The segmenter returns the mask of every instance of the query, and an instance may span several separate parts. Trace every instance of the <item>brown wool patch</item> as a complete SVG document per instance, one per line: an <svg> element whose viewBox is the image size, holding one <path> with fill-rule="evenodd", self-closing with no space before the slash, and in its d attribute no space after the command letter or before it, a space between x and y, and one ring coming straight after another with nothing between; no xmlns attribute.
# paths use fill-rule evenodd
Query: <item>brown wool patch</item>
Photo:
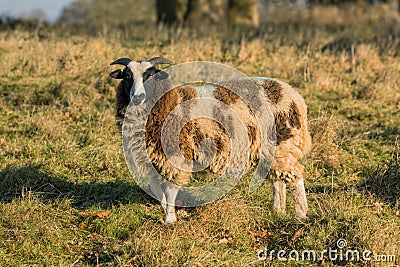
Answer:
<svg viewBox="0 0 400 267"><path fill-rule="evenodd" d="M215 99L219 100L220 101L229 106L230 105L235 103L239 98L239 96L230 90L222 86L215 85L214 95Z"/></svg>
<svg viewBox="0 0 400 267"><path fill-rule="evenodd" d="M202 138L201 134L198 129L200 128L195 120L193 121L189 121L189 122L185 124L180 133L179 140L179 147L182 154L186 159L191 161L195 160L198 156L199 152L199 143Z"/></svg>
<svg viewBox="0 0 400 267"><path fill-rule="evenodd" d="M296 105L293 100L290 105L289 116L289 123L291 127L296 127L294 128L299 129L301 128L300 115L297 105Z"/></svg>
<svg viewBox="0 0 400 267"><path fill-rule="evenodd" d="M247 125L247 129L249 138L250 144L253 144L255 141L257 137L257 134L258 132L256 127L252 125Z"/></svg>
<svg viewBox="0 0 400 267"><path fill-rule="evenodd" d="M179 96L180 96L180 103L185 103L183 102L189 101L196 98L197 94L196 90L194 87L190 86L183 86L177 88ZM192 104L187 104L182 107L183 113L184 116L188 116L192 107L194 103L190 103Z"/></svg>
<svg viewBox="0 0 400 267"><path fill-rule="evenodd" d="M272 80L266 80L263 84L262 86L264 89L265 94L267 98L271 101L271 103L277 104L280 100L282 96L281 94L282 88L281 84L276 81Z"/></svg>
<svg viewBox="0 0 400 267"><path fill-rule="evenodd" d="M180 151L184 157L188 160L193 161L197 155L199 150L195 147L196 143L195 138L199 135L198 128L198 124L194 119L185 124L180 132L179 141L179 145ZM180 103L183 103L192 99L196 98L196 89L191 86L182 86L177 88L177 91L180 97ZM182 107L183 111L183 116L186 117L189 116L191 105L186 105ZM187 119L183 118L181 119Z"/></svg>
<svg viewBox="0 0 400 267"><path fill-rule="evenodd" d="M190 86L184 86L177 88L178 90L178 92L181 98L181 101L182 103L189 100L196 98L196 89L194 87Z"/></svg>
<svg viewBox="0 0 400 267"><path fill-rule="evenodd" d="M196 120L190 121L183 126L182 129L173 129L174 125L179 126L179 120L184 118L170 114L172 110L182 103L190 100L196 98L196 89L190 86L182 86L171 90L160 98L151 111L147 121L145 137L147 149L151 148L156 158L166 158L166 153L176 155L180 153L188 160L193 161L198 155L198 145L203 138L199 130ZM163 128L164 123L168 116L170 116L169 121L172 132L180 132L179 139L179 147L180 151L163 151L161 140L162 126ZM182 112L184 116L189 114L190 105L185 107L186 111ZM158 170L162 166L157 166L157 162L152 162Z"/></svg>
<svg viewBox="0 0 400 267"><path fill-rule="evenodd" d="M255 125L247 125L247 128L250 145L250 155L248 163L248 168L252 168L256 166L258 162L259 159L260 147L261 146L260 139L261 138L259 130Z"/></svg>
<svg viewBox="0 0 400 267"><path fill-rule="evenodd" d="M219 122L213 121L214 126L217 130L213 133L205 137L212 139L216 149L216 154L214 159L209 166L213 173L220 175L224 172L228 164L227 160L228 160L230 152L231 146L230 139L228 134L223 125Z"/></svg>
<svg viewBox="0 0 400 267"><path fill-rule="evenodd" d="M157 156L156 158L166 158L165 153L163 152L161 140L162 127L165 120L173 109L179 104L179 97L177 89L172 89L160 98L158 102L154 106L149 115L146 125L145 140L147 150L151 147L154 152ZM174 120L172 117L172 121Z"/></svg>
<svg viewBox="0 0 400 267"><path fill-rule="evenodd" d="M178 89L172 89L161 97L154 106L151 111L147 122L147 126L159 126L160 129L165 120L174 108L179 105L180 101L179 102L180 98L178 93Z"/></svg>
<svg viewBox="0 0 400 267"><path fill-rule="evenodd" d="M285 114L283 113L278 112L275 116L275 125L276 129L277 145L278 145L282 142L292 137L291 130L288 126Z"/></svg>

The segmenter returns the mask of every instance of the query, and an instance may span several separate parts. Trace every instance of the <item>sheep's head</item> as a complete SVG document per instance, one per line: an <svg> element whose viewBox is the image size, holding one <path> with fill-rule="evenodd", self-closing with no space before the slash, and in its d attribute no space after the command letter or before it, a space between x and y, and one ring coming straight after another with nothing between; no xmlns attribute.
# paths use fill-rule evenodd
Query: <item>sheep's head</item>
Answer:
<svg viewBox="0 0 400 267"><path fill-rule="evenodd" d="M132 60L128 58L121 58L115 61L110 64L111 65L119 64L125 66L125 69L121 70L116 70L110 73L110 76L115 79L122 79L126 86L124 86L124 90L127 90L126 94L129 95L131 102L136 105L141 105L145 101L148 96L148 92L145 87L144 84L147 80L161 71L156 68L159 64L173 64L170 60L160 57L155 57L145 61L141 61L137 62Z"/></svg>

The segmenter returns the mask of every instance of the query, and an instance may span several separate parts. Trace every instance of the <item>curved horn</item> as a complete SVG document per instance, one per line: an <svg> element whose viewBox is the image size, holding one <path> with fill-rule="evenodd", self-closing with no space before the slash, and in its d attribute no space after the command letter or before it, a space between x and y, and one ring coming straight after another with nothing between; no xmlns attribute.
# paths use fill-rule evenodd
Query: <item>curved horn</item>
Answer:
<svg viewBox="0 0 400 267"><path fill-rule="evenodd" d="M122 58L118 59L111 63L110 65L120 64L121 65L128 66L128 65L132 60L128 58Z"/></svg>
<svg viewBox="0 0 400 267"><path fill-rule="evenodd" d="M173 62L165 58L161 57L155 57L150 59L147 61L153 65L151 66L155 66L154 67L160 64L173 64Z"/></svg>

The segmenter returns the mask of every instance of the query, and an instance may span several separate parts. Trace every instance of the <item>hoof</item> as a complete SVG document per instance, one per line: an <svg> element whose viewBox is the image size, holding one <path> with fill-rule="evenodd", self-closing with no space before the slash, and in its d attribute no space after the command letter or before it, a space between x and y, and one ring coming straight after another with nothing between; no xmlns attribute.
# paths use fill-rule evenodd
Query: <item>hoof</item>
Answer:
<svg viewBox="0 0 400 267"><path fill-rule="evenodd" d="M278 214L284 214L286 213L286 209L284 208L274 206L273 209L274 212Z"/></svg>
<svg viewBox="0 0 400 267"><path fill-rule="evenodd" d="M308 214L304 212L297 212L296 215L296 219L300 220L301 221L307 220L308 218Z"/></svg>
<svg viewBox="0 0 400 267"><path fill-rule="evenodd" d="M164 218L164 224L172 224L176 222L177 221L175 213L168 213L170 214L166 214Z"/></svg>

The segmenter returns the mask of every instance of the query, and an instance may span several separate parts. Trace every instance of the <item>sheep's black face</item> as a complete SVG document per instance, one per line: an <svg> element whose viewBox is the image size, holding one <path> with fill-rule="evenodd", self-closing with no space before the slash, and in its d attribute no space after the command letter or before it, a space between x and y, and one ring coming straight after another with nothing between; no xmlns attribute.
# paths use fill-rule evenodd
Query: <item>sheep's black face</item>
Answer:
<svg viewBox="0 0 400 267"><path fill-rule="evenodd" d="M130 91L133 86L134 82L132 71L128 68L125 68L122 72L122 82L123 86L122 87L124 91L124 95L128 98L126 99L130 99Z"/></svg>
<svg viewBox="0 0 400 267"><path fill-rule="evenodd" d="M122 79L123 87L128 97L130 93L130 88L132 88L134 82L133 78L133 74L131 70L128 67L123 70L118 69L110 73L110 77L114 78L115 79Z"/></svg>
<svg viewBox="0 0 400 267"><path fill-rule="evenodd" d="M157 57L141 62L135 62L128 58L121 58L116 60L109 65L119 64L125 66L125 69L119 69L111 72L109 77L122 80L117 90L116 98L116 124L120 131L122 131L122 126L124 119L126 110L129 104L140 105L149 97L154 93L154 86L149 86L150 82L146 84L146 90L144 87L144 83L150 80L155 74L160 73L160 70L156 69L156 66L160 64L173 64L172 62L164 58ZM157 75L163 79L168 77L168 74Z"/></svg>
<svg viewBox="0 0 400 267"><path fill-rule="evenodd" d="M144 83L145 82L147 81L147 80L158 72L160 71L158 70L154 67L152 67L148 69L143 73L142 78Z"/></svg>
<svg viewBox="0 0 400 267"><path fill-rule="evenodd" d="M156 66L160 64L173 64L172 62L164 58L160 57L156 57L145 61L136 62L128 58L121 58L111 63L111 65L118 64L124 65L126 68L123 70L117 70L110 73L110 77L117 79L122 79L120 87L128 97L129 101L135 105L140 105L144 103L148 97L152 95L154 88L148 88L150 87L154 87L154 83L148 83L145 88L144 83L156 74L160 72L160 70L156 69ZM163 79L169 75L157 75L160 77L157 79Z"/></svg>
<svg viewBox="0 0 400 267"><path fill-rule="evenodd" d="M136 105L141 105L146 99L146 91L144 87L144 82L157 73L157 69L148 62L147 61L139 62L131 61L124 70L117 70L110 73L110 77L117 79L122 79L123 87L129 97L131 102Z"/></svg>

